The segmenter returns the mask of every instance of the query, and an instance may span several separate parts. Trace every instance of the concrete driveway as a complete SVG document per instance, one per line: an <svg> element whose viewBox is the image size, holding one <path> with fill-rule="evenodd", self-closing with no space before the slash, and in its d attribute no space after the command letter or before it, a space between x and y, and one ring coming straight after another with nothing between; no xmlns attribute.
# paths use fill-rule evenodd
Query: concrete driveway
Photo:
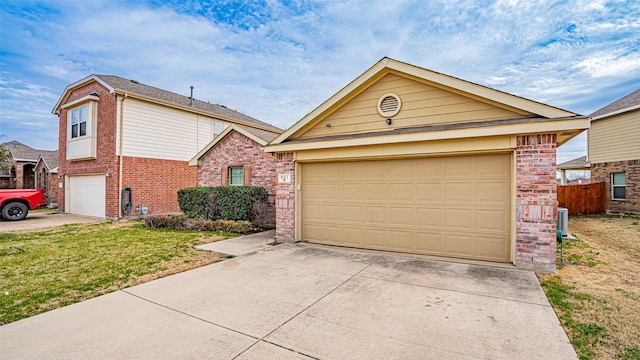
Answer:
<svg viewBox="0 0 640 360"><path fill-rule="evenodd" d="M0 327L0 357L15 359L55 358L164 359L482 359L575 359L576 355L538 283L534 273L509 269L434 261L381 254L295 244L284 244L130 288Z"/></svg>
<svg viewBox="0 0 640 360"><path fill-rule="evenodd" d="M29 212L28 216L23 220L19 221L8 221L0 219L0 232L9 231L18 231L33 230L59 226L67 224L75 224L96 222L105 221L105 219L101 218L79 215L60 213L54 210L50 211L44 212Z"/></svg>

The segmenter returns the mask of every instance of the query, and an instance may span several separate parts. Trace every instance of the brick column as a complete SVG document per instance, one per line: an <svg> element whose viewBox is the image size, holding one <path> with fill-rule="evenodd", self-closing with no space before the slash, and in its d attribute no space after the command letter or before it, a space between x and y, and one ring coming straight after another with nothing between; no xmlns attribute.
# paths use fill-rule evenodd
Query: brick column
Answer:
<svg viewBox="0 0 640 360"><path fill-rule="evenodd" d="M275 206L276 204L276 235L279 241L293 241L295 228L295 165L294 158L292 153L281 153L276 155L276 174L290 174L291 178L291 183L278 183L276 187Z"/></svg>
<svg viewBox="0 0 640 360"><path fill-rule="evenodd" d="M517 138L516 164L516 244L515 265L520 268L541 272L555 272L556 256L556 226L557 212L556 153L557 142L555 134L521 136Z"/></svg>

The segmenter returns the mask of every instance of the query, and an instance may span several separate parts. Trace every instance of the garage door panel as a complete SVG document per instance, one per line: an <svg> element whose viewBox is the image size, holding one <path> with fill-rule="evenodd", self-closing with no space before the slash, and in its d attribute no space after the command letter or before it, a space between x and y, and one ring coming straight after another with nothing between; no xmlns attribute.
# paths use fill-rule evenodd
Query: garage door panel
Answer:
<svg viewBox="0 0 640 360"><path fill-rule="evenodd" d="M416 248L417 252L421 253L434 254L442 254L444 250L442 234L438 232L416 232Z"/></svg>
<svg viewBox="0 0 640 360"><path fill-rule="evenodd" d="M456 183L449 183L445 184L445 200L448 202L454 202L473 203L475 195L474 192L474 187L472 182L460 182Z"/></svg>
<svg viewBox="0 0 640 360"><path fill-rule="evenodd" d="M379 201L386 202L387 198L387 183L375 183L373 184L365 184L365 201Z"/></svg>
<svg viewBox="0 0 640 360"><path fill-rule="evenodd" d="M490 260L500 260L505 258L508 254L508 239L504 236L494 236L496 237L481 235L476 236L477 248L477 257Z"/></svg>
<svg viewBox="0 0 640 360"><path fill-rule="evenodd" d="M302 211L307 223L318 223L322 222L323 216L322 205L320 204L307 203L302 206Z"/></svg>
<svg viewBox="0 0 640 360"><path fill-rule="evenodd" d="M448 178L460 178L464 179L473 176L474 167L474 158L466 156L468 157L449 157L445 159L445 176Z"/></svg>
<svg viewBox="0 0 640 360"><path fill-rule="evenodd" d="M324 224L322 228L323 238L328 240L333 241L336 243L343 243L343 230L341 226L330 225Z"/></svg>
<svg viewBox="0 0 640 360"><path fill-rule="evenodd" d="M389 230L389 242L388 246L391 250L411 252L415 248L415 233L412 231L407 231Z"/></svg>
<svg viewBox="0 0 640 360"><path fill-rule="evenodd" d="M422 159L416 160L416 175L417 179L441 179L444 175L444 158L426 158Z"/></svg>
<svg viewBox="0 0 640 360"><path fill-rule="evenodd" d="M343 200L348 201L364 201L364 188L362 183L345 183L343 186Z"/></svg>
<svg viewBox="0 0 640 360"><path fill-rule="evenodd" d="M444 239L445 237L444 246L445 246L444 255L466 257L470 258L475 256L475 242L474 235L470 233L465 234L463 233L459 233L457 234L445 234Z"/></svg>
<svg viewBox="0 0 640 360"><path fill-rule="evenodd" d="M360 223L358 224L364 223L365 219L364 212L364 205L344 205L343 207L344 221L347 223Z"/></svg>
<svg viewBox="0 0 640 360"><path fill-rule="evenodd" d="M472 230L474 226L474 209L457 209L444 209L445 224L446 229L453 229Z"/></svg>
<svg viewBox="0 0 640 360"><path fill-rule="evenodd" d="M443 191L444 184L439 182L437 183L417 183L416 186L417 193L416 198L418 202L427 203L439 203L443 200L443 196L444 190Z"/></svg>
<svg viewBox="0 0 640 360"><path fill-rule="evenodd" d="M480 177L508 177L510 166L510 158L505 156L486 156L482 157L478 157L476 160L476 171L475 176Z"/></svg>
<svg viewBox="0 0 640 360"><path fill-rule="evenodd" d="M385 176L392 178L400 179L411 178L415 178L416 174L416 161L412 159L411 160L393 161L389 161L389 173Z"/></svg>
<svg viewBox="0 0 640 360"><path fill-rule="evenodd" d="M507 184L504 180L500 182L481 182L476 184L475 199L476 203L489 204L498 204L500 205L508 202L510 188L508 182Z"/></svg>
<svg viewBox="0 0 640 360"><path fill-rule="evenodd" d="M322 187L322 198L324 199L341 201L343 196L342 191L342 184L337 183L335 184L323 184Z"/></svg>
<svg viewBox="0 0 640 360"><path fill-rule="evenodd" d="M307 201L322 202L323 198L322 184L310 184L306 183L304 187L305 198Z"/></svg>
<svg viewBox="0 0 640 360"><path fill-rule="evenodd" d="M69 185L67 194L69 203L69 209L66 209L69 213L100 217L105 217L106 209L106 178L104 174L94 175L68 176Z"/></svg>
<svg viewBox="0 0 640 360"><path fill-rule="evenodd" d="M368 246L373 248L382 249L387 246L388 231L383 229L365 228L365 233L364 244Z"/></svg>
<svg viewBox="0 0 640 360"><path fill-rule="evenodd" d="M416 211L417 217L416 221L416 225L422 227L426 227L441 228L443 225L443 212L441 208L417 208Z"/></svg>
<svg viewBox="0 0 640 360"><path fill-rule="evenodd" d="M388 224L387 210L387 206L365 206L365 223L369 225L377 226L383 224Z"/></svg>
<svg viewBox="0 0 640 360"><path fill-rule="evenodd" d="M316 163L301 165L302 239L314 242L368 248L466 258L505 261L510 261L511 231L511 155L498 154L374 161L344 162L328 164Z"/></svg>
<svg viewBox="0 0 640 360"><path fill-rule="evenodd" d="M364 239L365 237L364 228L360 227L350 227L346 226L343 228L344 238L344 244L350 246L361 246L365 244Z"/></svg>
<svg viewBox="0 0 640 360"><path fill-rule="evenodd" d="M508 216L507 212L503 209L476 209L476 230L483 230L503 232L508 231Z"/></svg>
<svg viewBox="0 0 640 360"><path fill-rule="evenodd" d="M390 206L388 212L389 210L389 225L396 226L408 226L412 227L416 225L415 222L415 208L411 207L398 207Z"/></svg>
<svg viewBox="0 0 640 360"><path fill-rule="evenodd" d="M323 205L322 208L322 218L324 221L333 222L338 222L342 221L343 217L342 210L342 206L338 205Z"/></svg>
<svg viewBox="0 0 640 360"><path fill-rule="evenodd" d="M415 190L415 184L411 183L390 183L389 186L389 191L394 202L411 202L415 201L416 197Z"/></svg>

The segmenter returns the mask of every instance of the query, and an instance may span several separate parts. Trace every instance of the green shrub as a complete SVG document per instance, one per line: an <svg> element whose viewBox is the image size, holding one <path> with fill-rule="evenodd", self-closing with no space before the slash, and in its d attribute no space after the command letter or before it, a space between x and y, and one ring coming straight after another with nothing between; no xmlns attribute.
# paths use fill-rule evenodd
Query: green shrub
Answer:
<svg viewBox="0 0 640 360"><path fill-rule="evenodd" d="M167 228L179 230L210 231L218 231L241 234L246 234L254 231L255 230L250 222L243 220L239 221L229 220L213 220L201 218L195 218L184 215L151 215L144 218L144 220L146 227L153 228Z"/></svg>
<svg viewBox="0 0 640 360"><path fill-rule="evenodd" d="M186 188L178 190L178 202L181 211L186 214L194 214L206 218L213 218L210 215L211 209L209 203L208 204L209 195L213 193L215 188L213 187L193 187L191 188Z"/></svg>
<svg viewBox="0 0 640 360"><path fill-rule="evenodd" d="M256 186L218 186L216 187L200 187L180 189L178 192L178 199L180 208L185 214L198 216L203 218L214 219L237 220L248 220L249 214L255 203L267 201L267 193L264 188Z"/></svg>

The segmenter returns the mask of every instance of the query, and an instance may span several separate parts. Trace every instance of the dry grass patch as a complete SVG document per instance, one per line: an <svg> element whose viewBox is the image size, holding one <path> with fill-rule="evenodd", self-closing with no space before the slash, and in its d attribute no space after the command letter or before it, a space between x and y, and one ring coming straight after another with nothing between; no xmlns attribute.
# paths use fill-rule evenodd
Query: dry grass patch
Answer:
<svg viewBox="0 0 640 360"><path fill-rule="evenodd" d="M581 359L640 359L640 219L632 217L595 216L570 218L569 230L579 241L569 241L564 243L564 256L565 266L557 269L557 275L539 275L540 280L552 304Z"/></svg>
<svg viewBox="0 0 640 360"><path fill-rule="evenodd" d="M195 245L211 242L236 235L224 233L173 230L167 229L147 229L141 221L121 221L82 225L69 225L42 231L0 233L0 323L8 323L40 313L124 288L222 260L217 253L194 249Z"/></svg>

